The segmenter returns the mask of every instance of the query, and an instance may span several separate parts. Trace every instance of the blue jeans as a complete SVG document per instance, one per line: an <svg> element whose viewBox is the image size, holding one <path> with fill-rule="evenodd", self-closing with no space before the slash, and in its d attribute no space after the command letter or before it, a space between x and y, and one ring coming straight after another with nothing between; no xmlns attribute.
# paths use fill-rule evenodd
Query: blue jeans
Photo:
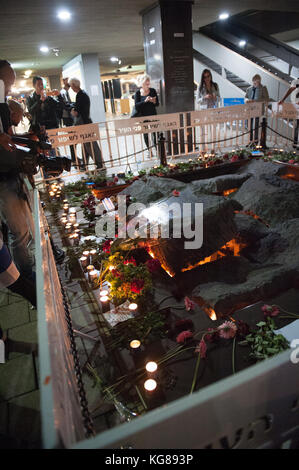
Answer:
<svg viewBox="0 0 299 470"><path fill-rule="evenodd" d="M4 181L0 181L0 215L1 221L7 225L8 229L8 245L13 259L20 272L30 276L32 272L34 265L33 247L34 241L34 224L31 211L23 189L24 183L17 177L11 177Z"/></svg>

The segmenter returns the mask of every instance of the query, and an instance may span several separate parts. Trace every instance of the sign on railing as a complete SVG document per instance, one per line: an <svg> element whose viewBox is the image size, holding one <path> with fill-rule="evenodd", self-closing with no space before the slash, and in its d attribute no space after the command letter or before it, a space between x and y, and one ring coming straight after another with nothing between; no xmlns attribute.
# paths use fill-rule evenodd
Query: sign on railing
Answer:
<svg viewBox="0 0 299 470"><path fill-rule="evenodd" d="M96 122L95 124L90 124L82 125L78 126L66 127L57 129L47 130L49 140L53 147L57 147L67 145L72 145L99 140L100 137L99 132L99 126Z"/></svg>

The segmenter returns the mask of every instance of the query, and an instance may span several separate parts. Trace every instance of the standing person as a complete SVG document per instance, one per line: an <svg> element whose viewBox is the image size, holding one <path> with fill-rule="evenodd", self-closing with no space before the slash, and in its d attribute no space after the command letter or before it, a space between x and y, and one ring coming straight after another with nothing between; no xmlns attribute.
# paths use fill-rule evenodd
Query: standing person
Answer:
<svg viewBox="0 0 299 470"><path fill-rule="evenodd" d="M62 104L63 108L62 115L62 122L64 126L69 127L74 125L74 120L71 113L72 106L72 102L69 93L70 86L68 82L68 78L63 78L63 83L64 85L60 92L60 100ZM76 164L75 152L74 147L72 144L70 147L72 162Z"/></svg>
<svg viewBox="0 0 299 470"><path fill-rule="evenodd" d="M197 101L202 109L213 108L217 107L220 102L220 96L219 87L217 83L213 81L211 71L208 69L204 69L201 76L201 81L197 91Z"/></svg>
<svg viewBox="0 0 299 470"><path fill-rule="evenodd" d="M36 127L36 126L40 126L46 129L55 129L59 127L59 120L58 116L61 114L62 108L61 103L52 97L47 95L44 89L43 85L43 81L42 77L36 76L33 79L33 86L35 90L31 96L27 97L27 105L28 111L32 118L32 125Z"/></svg>
<svg viewBox="0 0 299 470"><path fill-rule="evenodd" d="M295 104L299 105L299 89L298 91L299 85L299 79L296 79L292 81L292 82L289 89L287 91L284 96L279 102L278 104L281 105L287 99L290 94L297 90L296 92L295 101L294 99ZM296 126L294 129L294 137L293 148L297 150L298 141L299 121L297 118L296 122Z"/></svg>
<svg viewBox="0 0 299 470"><path fill-rule="evenodd" d="M133 98L135 102L135 106L131 118L135 117L152 116L158 114L156 109L159 105L159 99L156 91L154 88L150 88L150 76L146 74L143 75L138 77L138 82L139 90L137 90ZM147 149L149 149L149 141L148 134L144 134L144 139ZM153 133L153 138L155 147L157 145L156 134L157 133ZM151 122L149 121L143 121L146 122Z"/></svg>
<svg viewBox="0 0 299 470"><path fill-rule="evenodd" d="M33 268L34 266L34 260L30 248L33 242L34 232L32 220L32 214L30 213L24 188L24 182L21 175L12 171L0 173L0 219L7 225L9 232L9 246L16 264L20 272L29 278L34 278ZM12 132L12 124L17 125L22 117L20 112L17 117L16 114L11 112L9 107L6 102L1 105L0 112L0 118L4 133L10 139ZM9 63L2 61L2 67L0 61L0 79L5 83L5 91L6 97L9 93L10 87L13 86L15 74ZM0 138L0 159L1 157L1 151L7 147L2 144ZM12 116L14 122L10 121Z"/></svg>
<svg viewBox="0 0 299 470"><path fill-rule="evenodd" d="M262 85L261 81L261 77L258 73L252 77L252 85L246 91L245 102L249 103L254 102L269 102L269 96L268 91L266 86ZM255 118L255 124L253 118L251 118L250 123L250 138L251 144L249 145L254 145L258 144L258 136L259 122L259 118Z"/></svg>
<svg viewBox="0 0 299 470"><path fill-rule="evenodd" d="M90 116L90 99L87 93L83 89L82 91L80 81L76 78L71 78L69 81L70 86L76 94L76 100L74 108L72 109L71 113L74 118L74 125L80 125L92 123ZM95 163L98 169L103 168L103 165L101 151L99 147L97 142L88 142L83 144L85 152L87 159L86 166L88 163L89 157L93 158L93 153L94 155Z"/></svg>

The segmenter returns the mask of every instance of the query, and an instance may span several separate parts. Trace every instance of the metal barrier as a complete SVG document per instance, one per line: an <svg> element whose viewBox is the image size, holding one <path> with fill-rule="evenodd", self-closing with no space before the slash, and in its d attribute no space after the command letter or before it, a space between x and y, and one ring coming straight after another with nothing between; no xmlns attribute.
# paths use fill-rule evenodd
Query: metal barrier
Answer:
<svg viewBox="0 0 299 470"><path fill-rule="evenodd" d="M163 133L168 161L173 159L186 157L190 158L197 157L199 153L224 152L237 147L243 147L253 142L259 143L261 139L261 127L263 118L267 118L267 146L291 147L298 133L299 107L288 102L280 106L276 103L271 103L269 110L268 104L255 102L242 105L188 112L152 116L141 118L121 119L92 124L48 130L49 140L60 155L72 155L73 163L75 170L72 174L81 174L95 165L120 172L126 171L127 168L137 170L143 167L156 165L158 161L158 135Z"/></svg>
<svg viewBox="0 0 299 470"><path fill-rule="evenodd" d="M45 448L68 447L86 436L78 386L78 372L72 345L72 340L65 315L65 307L61 287L51 246L47 222L40 204L38 191L34 190L35 229L37 293L38 327L39 360L41 405L42 437Z"/></svg>

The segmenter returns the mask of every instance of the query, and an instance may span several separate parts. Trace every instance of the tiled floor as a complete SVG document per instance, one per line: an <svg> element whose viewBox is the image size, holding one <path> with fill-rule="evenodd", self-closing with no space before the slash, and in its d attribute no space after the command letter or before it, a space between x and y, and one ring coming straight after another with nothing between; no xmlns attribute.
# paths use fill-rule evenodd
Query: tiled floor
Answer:
<svg viewBox="0 0 299 470"><path fill-rule="evenodd" d="M0 448L36 448L40 447L41 434L40 429L39 392L37 369L37 331L36 310L32 310L30 304L21 297L6 291L0 291L0 323L6 336L6 364L0 364Z"/></svg>

